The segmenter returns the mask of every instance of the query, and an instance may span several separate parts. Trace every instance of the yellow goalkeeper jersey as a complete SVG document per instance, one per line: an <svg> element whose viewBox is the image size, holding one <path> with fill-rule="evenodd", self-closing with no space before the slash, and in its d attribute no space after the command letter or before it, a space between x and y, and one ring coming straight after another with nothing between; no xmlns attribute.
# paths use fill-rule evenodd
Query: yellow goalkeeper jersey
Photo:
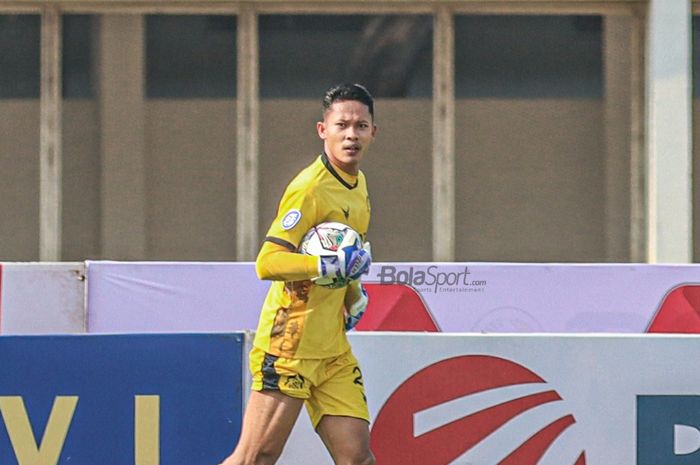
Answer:
<svg viewBox="0 0 700 465"><path fill-rule="evenodd" d="M309 280L299 281L274 281L269 290L262 309L254 342L255 346L268 353L285 358L308 359L319 359L340 355L349 349L344 327L343 304L346 289L330 289L314 285ZM290 182L280 202L277 215L267 233L265 240L284 246L290 250L296 250L304 235L310 228L323 222L338 222L349 225L365 239L370 219L370 203L364 174L360 171L356 177L334 167L324 153Z"/></svg>

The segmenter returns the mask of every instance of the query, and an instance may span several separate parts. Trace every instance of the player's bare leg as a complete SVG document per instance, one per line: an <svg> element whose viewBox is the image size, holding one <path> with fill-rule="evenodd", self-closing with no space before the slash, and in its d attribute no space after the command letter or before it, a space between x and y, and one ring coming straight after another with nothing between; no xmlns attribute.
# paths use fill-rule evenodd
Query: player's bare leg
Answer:
<svg viewBox="0 0 700 465"><path fill-rule="evenodd" d="M375 460L369 446L370 438L368 423L364 420L351 417L326 415L320 421L316 430L330 453L336 465L375 465Z"/></svg>
<svg viewBox="0 0 700 465"><path fill-rule="evenodd" d="M295 423L304 400L291 397L276 391L252 391L249 398L244 417L240 439L233 453L219 465L271 465L275 463L280 455Z"/></svg>

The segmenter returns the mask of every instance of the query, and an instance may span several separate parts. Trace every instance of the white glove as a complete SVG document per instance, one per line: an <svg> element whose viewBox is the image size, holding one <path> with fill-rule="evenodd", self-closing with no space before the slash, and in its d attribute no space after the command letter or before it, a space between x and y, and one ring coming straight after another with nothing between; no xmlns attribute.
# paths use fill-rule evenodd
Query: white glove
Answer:
<svg viewBox="0 0 700 465"><path fill-rule="evenodd" d="M354 243L346 245L341 244L335 255L330 255L320 256L318 264L319 278L328 278L335 279L345 284L358 279L364 274L369 273L369 268L372 261L370 244L367 242L360 248Z"/></svg>
<svg viewBox="0 0 700 465"><path fill-rule="evenodd" d="M366 290L359 279L350 283L347 287L344 303L345 303L345 330L348 331L352 329L357 325L364 314L368 304L368 296Z"/></svg>

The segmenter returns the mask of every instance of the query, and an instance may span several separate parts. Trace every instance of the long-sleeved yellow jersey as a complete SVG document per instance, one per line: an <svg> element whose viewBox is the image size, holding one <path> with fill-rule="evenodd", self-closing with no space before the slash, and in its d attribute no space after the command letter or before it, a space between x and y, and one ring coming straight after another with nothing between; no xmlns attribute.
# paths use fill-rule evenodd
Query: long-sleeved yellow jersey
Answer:
<svg viewBox="0 0 700 465"><path fill-rule="evenodd" d="M299 243L310 228L323 222L338 222L349 225L365 239L369 223L371 210L365 177L361 170L356 177L343 172L332 165L323 153L290 182L280 202L276 217L269 229L256 263L256 269L261 279L274 279L263 305L255 338L254 345L268 353L285 358L316 359L338 356L348 350L349 346L344 329L343 305L346 289L330 289L314 285L309 279L318 276L318 258L296 253Z"/></svg>

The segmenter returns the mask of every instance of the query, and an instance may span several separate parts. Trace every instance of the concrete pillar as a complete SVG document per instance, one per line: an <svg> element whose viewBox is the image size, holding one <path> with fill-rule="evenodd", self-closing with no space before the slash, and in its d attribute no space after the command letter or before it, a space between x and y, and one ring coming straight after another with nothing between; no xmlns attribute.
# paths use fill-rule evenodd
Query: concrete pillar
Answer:
<svg viewBox="0 0 700 465"><path fill-rule="evenodd" d="M650 0L647 35L647 123L646 127L647 141L647 230L648 234L647 257L648 262L667 262L686 263L692 261L692 209L691 104L691 2L687 0Z"/></svg>
<svg viewBox="0 0 700 465"><path fill-rule="evenodd" d="M144 110L145 102L145 72L144 15L128 14L102 14L99 38L99 87L102 169L101 190L102 256L107 259L130 260L147 259L146 215Z"/></svg>
<svg viewBox="0 0 700 465"><path fill-rule="evenodd" d="M237 223L236 240L238 260L255 260L261 240L258 233L259 195L258 191L259 125L258 38L258 22L257 13L248 6L238 15L237 40L238 59L237 90L237 199Z"/></svg>
<svg viewBox="0 0 700 465"><path fill-rule="evenodd" d="M40 138L40 212L39 257L41 261L60 261L62 257L62 144L61 110L62 106L61 83L61 58L62 50L61 17L57 7L48 7L42 11L41 22L41 63Z"/></svg>
<svg viewBox="0 0 700 465"><path fill-rule="evenodd" d="M605 163L605 212L606 260L612 262L629 262L630 218L630 102L631 97L630 76L631 72L630 47L630 18L626 16L606 16L604 20L603 49L605 90L604 101L604 123L606 150Z"/></svg>
<svg viewBox="0 0 700 465"><path fill-rule="evenodd" d="M452 261L455 257L455 116L454 90L455 86L454 55L454 16L447 6L437 8L434 18L434 40L433 51L434 55L433 88L433 146L432 150L433 164L433 261Z"/></svg>
<svg viewBox="0 0 700 465"><path fill-rule="evenodd" d="M605 168L606 201L605 208L606 259L610 262L642 262L646 260L646 207L644 183L644 151L643 128L644 124L643 61L643 18L639 15L609 15L604 17L604 77L605 81L604 118L605 142L606 147Z"/></svg>

